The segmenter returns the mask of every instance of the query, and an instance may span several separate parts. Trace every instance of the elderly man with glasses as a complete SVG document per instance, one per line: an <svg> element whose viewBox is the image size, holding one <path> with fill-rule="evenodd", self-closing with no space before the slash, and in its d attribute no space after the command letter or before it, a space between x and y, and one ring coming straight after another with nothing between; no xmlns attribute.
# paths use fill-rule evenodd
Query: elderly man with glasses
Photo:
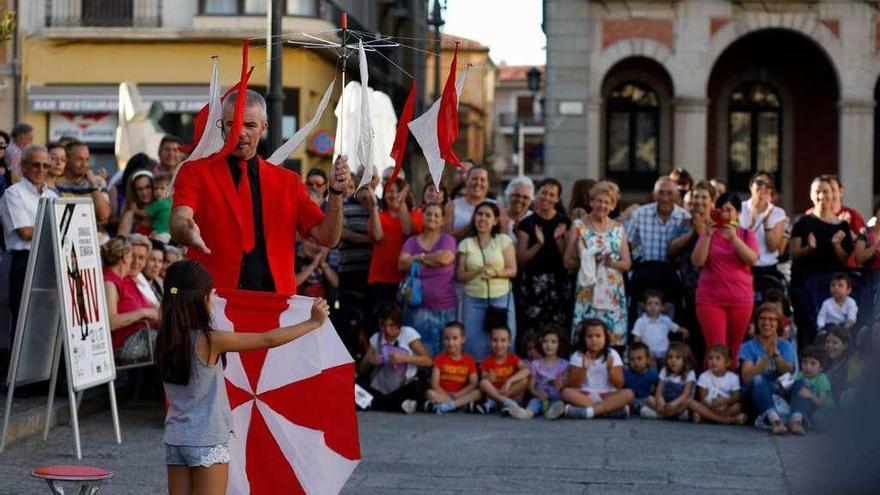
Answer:
<svg viewBox="0 0 880 495"><path fill-rule="evenodd" d="M3 223L6 246L11 255L11 265L9 282L10 290L10 308L14 322L17 321L31 244L35 229L37 208L40 198L56 198L57 194L46 186L46 180L52 163L46 148L38 145L29 145L23 150L21 163L22 179L7 189L0 203L0 213Z"/></svg>

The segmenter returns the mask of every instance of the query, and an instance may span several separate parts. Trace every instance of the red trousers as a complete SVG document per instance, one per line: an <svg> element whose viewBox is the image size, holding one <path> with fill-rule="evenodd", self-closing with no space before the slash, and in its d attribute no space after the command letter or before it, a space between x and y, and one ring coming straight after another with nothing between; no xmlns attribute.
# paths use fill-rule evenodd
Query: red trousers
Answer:
<svg viewBox="0 0 880 495"><path fill-rule="evenodd" d="M696 308L696 314L706 342L706 356L711 345L718 344L724 344L730 347L732 360L731 368L736 371L738 364L738 352L747 331L753 308L753 304L743 305L727 305L701 304L697 303Z"/></svg>

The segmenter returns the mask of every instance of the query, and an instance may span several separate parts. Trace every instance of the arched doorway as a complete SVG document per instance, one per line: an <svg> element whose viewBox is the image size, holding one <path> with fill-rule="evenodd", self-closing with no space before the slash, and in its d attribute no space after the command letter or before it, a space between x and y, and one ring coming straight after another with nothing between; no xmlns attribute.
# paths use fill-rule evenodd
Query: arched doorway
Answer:
<svg viewBox="0 0 880 495"><path fill-rule="evenodd" d="M657 177L670 169L672 153L672 101L674 93L671 79L667 71L656 61L643 57L632 57L615 64L605 76L602 86L603 113L602 118L602 147L600 175L611 178L618 182L624 190L649 191Z"/></svg>
<svg viewBox="0 0 880 495"><path fill-rule="evenodd" d="M731 44L717 60L712 70L708 86L709 103L707 149L707 176L725 179L734 191L747 191L748 179L756 170L767 170L776 173L780 202L787 210L802 211L808 206L809 183L815 175L838 172L838 107L839 93L837 76L831 63L820 47L801 34L783 29L769 29L751 33Z"/></svg>

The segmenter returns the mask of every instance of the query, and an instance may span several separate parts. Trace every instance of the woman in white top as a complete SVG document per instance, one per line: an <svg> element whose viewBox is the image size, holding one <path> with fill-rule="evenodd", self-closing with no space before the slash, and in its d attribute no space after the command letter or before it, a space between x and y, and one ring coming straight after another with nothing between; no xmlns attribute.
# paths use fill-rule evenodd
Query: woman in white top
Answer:
<svg viewBox="0 0 880 495"><path fill-rule="evenodd" d="M489 184L489 177L487 169L476 165L467 173L464 195L447 203L445 215L446 221L446 232L452 235L458 241L464 239L469 233L472 218L476 207L485 201L495 203L495 200L488 198ZM506 213L501 209L500 214L501 221L500 225L506 225Z"/></svg>
<svg viewBox="0 0 880 495"><path fill-rule="evenodd" d="M754 275L770 275L781 279L777 267L779 254L785 249L785 241L784 232L788 221L785 211L772 203L775 185L773 175L768 172L759 171L750 179L750 199L742 204L741 212L739 218L740 226L753 231L758 241L759 253L759 259L752 269Z"/></svg>
<svg viewBox="0 0 880 495"><path fill-rule="evenodd" d="M531 207L535 194L535 187L533 182L528 176L517 176L510 181L505 189L504 193L507 210L507 220L501 231L511 237L516 245L517 240L516 227L519 222L532 214Z"/></svg>

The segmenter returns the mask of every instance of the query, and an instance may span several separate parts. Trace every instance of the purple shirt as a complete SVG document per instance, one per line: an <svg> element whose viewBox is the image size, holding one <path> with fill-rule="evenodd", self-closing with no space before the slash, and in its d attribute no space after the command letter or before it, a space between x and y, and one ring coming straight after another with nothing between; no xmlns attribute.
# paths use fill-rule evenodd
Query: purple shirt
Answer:
<svg viewBox="0 0 880 495"><path fill-rule="evenodd" d="M556 399L560 397L560 391L553 382L558 379L564 378L564 374L569 367L569 363L565 359L557 358L555 362L551 365L547 364L543 359L536 359L531 361L529 366L530 372L535 381L535 389L547 393L551 398Z"/></svg>
<svg viewBox="0 0 880 495"><path fill-rule="evenodd" d="M423 300L421 307L427 309L446 310L456 307L457 301L454 286L455 263L451 262L447 265L440 267L430 267L422 264L420 268L420 278L422 282ZM421 254L429 254L443 250L448 251L454 254L456 250L456 241L450 234L442 234L431 250L427 250L418 242L418 236L413 236L405 241L402 251L413 256Z"/></svg>

